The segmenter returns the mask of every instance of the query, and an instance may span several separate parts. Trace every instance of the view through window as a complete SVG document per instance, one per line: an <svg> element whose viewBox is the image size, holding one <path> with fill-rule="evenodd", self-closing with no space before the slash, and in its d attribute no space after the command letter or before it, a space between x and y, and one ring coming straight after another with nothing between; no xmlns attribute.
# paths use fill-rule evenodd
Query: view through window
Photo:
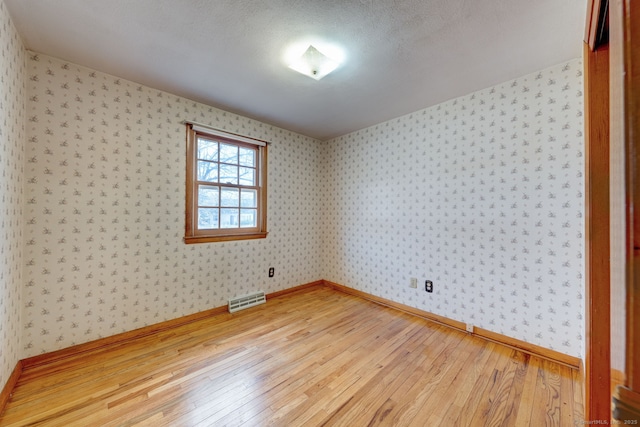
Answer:
<svg viewBox="0 0 640 427"><path fill-rule="evenodd" d="M265 214L266 196L266 145L259 145L198 131L193 129L188 129L187 134L188 147L187 176L187 230L185 238L186 243L195 242L257 238L266 237L266 218Z"/></svg>

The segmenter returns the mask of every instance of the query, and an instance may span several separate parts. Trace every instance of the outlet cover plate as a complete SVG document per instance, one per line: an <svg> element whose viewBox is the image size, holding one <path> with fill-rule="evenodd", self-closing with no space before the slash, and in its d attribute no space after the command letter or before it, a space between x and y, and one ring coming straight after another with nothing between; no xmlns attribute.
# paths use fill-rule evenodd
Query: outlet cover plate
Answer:
<svg viewBox="0 0 640 427"><path fill-rule="evenodd" d="M466 331L470 333L474 333L474 325L470 323L466 323Z"/></svg>
<svg viewBox="0 0 640 427"><path fill-rule="evenodd" d="M433 292L433 282L430 280L426 280L425 283L425 291L429 293Z"/></svg>

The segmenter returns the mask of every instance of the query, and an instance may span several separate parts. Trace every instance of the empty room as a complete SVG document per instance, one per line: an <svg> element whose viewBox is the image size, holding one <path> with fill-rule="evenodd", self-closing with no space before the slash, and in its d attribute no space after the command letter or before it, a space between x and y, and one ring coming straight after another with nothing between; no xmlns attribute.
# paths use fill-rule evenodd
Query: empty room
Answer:
<svg viewBox="0 0 640 427"><path fill-rule="evenodd" d="M0 426L369 426L567 426L597 424L637 424L640 408L640 368L635 349L639 346L640 274L634 272L640 239L635 201L640 182L634 146L640 132L640 16L638 2L585 0L552 1L374 0L323 1L123 0L0 0Z"/></svg>

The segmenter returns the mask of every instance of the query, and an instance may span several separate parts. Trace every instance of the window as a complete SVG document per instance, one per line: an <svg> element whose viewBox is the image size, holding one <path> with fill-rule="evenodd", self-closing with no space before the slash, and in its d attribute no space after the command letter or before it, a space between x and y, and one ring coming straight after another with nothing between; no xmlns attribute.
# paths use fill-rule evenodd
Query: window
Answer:
<svg viewBox="0 0 640 427"><path fill-rule="evenodd" d="M195 243L263 238L267 236L266 225L266 180L267 148L265 143L248 138L187 124L187 173L186 204L186 224L185 243Z"/></svg>

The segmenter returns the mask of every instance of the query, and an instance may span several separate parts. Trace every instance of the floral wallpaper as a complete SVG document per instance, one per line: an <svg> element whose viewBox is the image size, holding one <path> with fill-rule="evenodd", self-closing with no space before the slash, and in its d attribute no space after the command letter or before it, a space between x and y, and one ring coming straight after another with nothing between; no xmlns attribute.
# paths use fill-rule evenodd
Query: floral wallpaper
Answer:
<svg viewBox="0 0 640 427"><path fill-rule="evenodd" d="M0 112L8 126L2 128L3 199L10 202L2 205L2 262L0 310L3 362L0 380L5 380L17 360L226 304L228 298L257 290L272 292L323 278L370 293L575 356L583 357L583 170L582 65L579 59L328 141L323 142L41 54L24 51L1 2L3 95ZM260 240L193 245L184 245L185 118L273 142L269 148L269 238ZM424 280L433 280L434 293L424 293ZM418 277L419 289L409 288L411 277ZM275 267L275 278L268 278L268 267Z"/></svg>
<svg viewBox="0 0 640 427"><path fill-rule="evenodd" d="M577 357L582 357L584 333L583 307L584 271L583 244L584 217L583 178L583 84L581 59L575 60L362 130L323 143L322 171L323 265L323 278L363 291ZM433 280L434 293L424 292L424 280ZM418 289L409 288L410 277L418 278Z"/></svg>
<svg viewBox="0 0 640 427"><path fill-rule="evenodd" d="M25 113L25 51L21 41L11 21L3 1L0 1L0 382L0 389L4 386L20 357L21 317L22 308L21 297L23 261L23 172L25 133L24 129Z"/></svg>
<svg viewBox="0 0 640 427"><path fill-rule="evenodd" d="M227 299L261 289L268 293L321 279L320 249L319 174L319 141L53 58L30 52L28 62L25 228L25 267L23 358L227 304ZM185 120L191 120L269 141L268 223L269 237L259 240L190 245L183 244L185 199ZM275 267L275 278L268 278L268 267Z"/></svg>

